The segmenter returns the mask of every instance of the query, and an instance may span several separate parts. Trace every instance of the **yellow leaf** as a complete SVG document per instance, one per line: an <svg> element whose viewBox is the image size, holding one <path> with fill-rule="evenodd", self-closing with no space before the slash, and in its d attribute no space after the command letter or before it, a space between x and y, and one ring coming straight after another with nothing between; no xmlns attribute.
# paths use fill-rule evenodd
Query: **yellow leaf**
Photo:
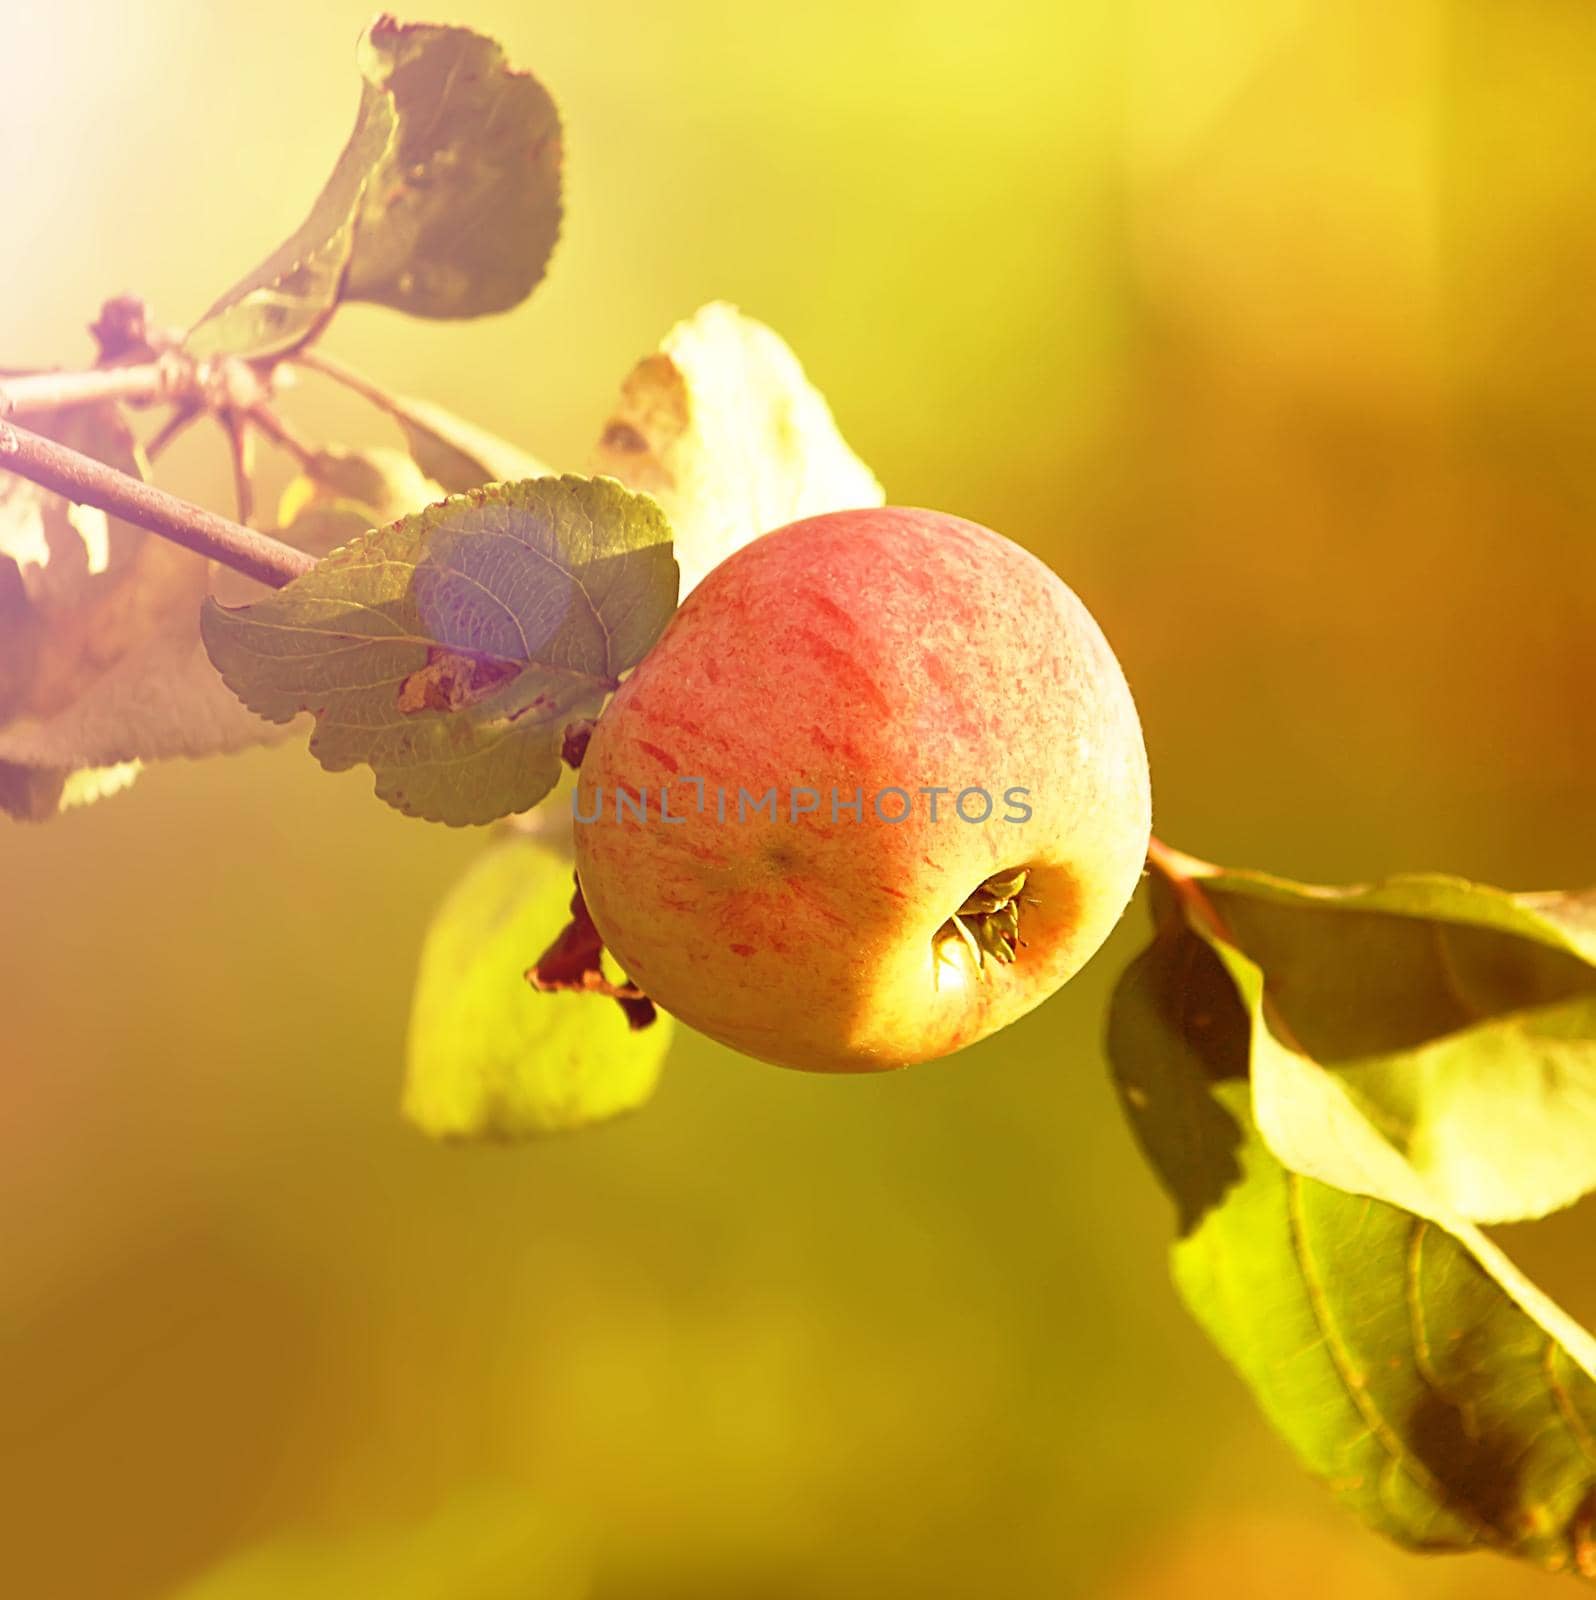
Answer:
<svg viewBox="0 0 1596 1600"><path fill-rule="evenodd" d="M657 498L672 522L684 596L710 569L756 536L807 515L884 503L882 487L845 442L823 397L808 380L795 354L771 328L718 301L672 329L658 350L632 369L590 467Z"/></svg>

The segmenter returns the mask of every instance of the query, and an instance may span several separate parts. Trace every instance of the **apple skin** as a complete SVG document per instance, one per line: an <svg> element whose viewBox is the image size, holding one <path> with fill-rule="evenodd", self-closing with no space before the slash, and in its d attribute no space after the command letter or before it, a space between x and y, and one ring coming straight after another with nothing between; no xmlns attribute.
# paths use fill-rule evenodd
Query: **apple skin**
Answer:
<svg viewBox="0 0 1596 1600"><path fill-rule="evenodd" d="M922 509L875 508L818 515L764 535L730 556L695 589L599 719L584 756L574 802L577 875L599 934L633 981L681 1021L746 1054L783 1066L826 1071L879 1071L942 1056L990 1034L1037 1006L1091 958L1124 911L1142 872L1151 829L1150 777L1138 716L1118 661L1088 610L1050 569L1017 545L970 521ZM1015 960L978 962L961 942L939 943L939 929L992 873L1028 868ZM993 795L992 817L972 824L953 812L956 794L973 786ZM872 799L888 785L909 792L914 809L904 822L881 821ZM739 788L756 798L775 786L780 816L737 805ZM790 818L794 788L819 791L819 809ZM863 790L862 821L830 806L833 789L844 802ZM932 822L925 786L947 787ZM717 818L718 788L727 791L726 821ZM1022 803L1005 804L1008 789L1029 790ZM887 795L881 807L891 817L904 805ZM658 816L661 785L673 818ZM646 790L646 822L633 814Z"/></svg>

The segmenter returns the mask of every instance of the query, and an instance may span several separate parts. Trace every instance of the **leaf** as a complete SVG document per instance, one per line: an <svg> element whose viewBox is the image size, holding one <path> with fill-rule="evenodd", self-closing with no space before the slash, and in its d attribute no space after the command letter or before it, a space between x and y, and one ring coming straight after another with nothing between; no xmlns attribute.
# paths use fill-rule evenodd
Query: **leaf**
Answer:
<svg viewBox="0 0 1596 1600"><path fill-rule="evenodd" d="M393 97L375 83L365 83L354 128L324 188L300 228L211 306L184 339L185 349L200 358L227 355L257 359L282 354L312 338L335 308L354 245L360 199L394 140L398 111Z"/></svg>
<svg viewBox="0 0 1596 1600"><path fill-rule="evenodd" d="M1114 996L1108 1045L1129 1118L1180 1212L1173 1273L1186 1304L1251 1387L1270 1420L1314 1473L1371 1526L1405 1545L1434 1550L1494 1549L1547 1567L1596 1577L1596 1343L1527 1281L1475 1227L1448 1212L1406 1160L1380 1137L1333 1075L1281 1043L1266 1018L1263 975L1238 951L1188 925L1167 905L1154 943L1123 976ZM1318 1132L1311 1146L1259 1127L1258 1105L1289 1100L1312 1112Z"/></svg>
<svg viewBox="0 0 1596 1600"><path fill-rule="evenodd" d="M667 521L655 503L608 480L559 477L472 491L370 532L331 553L312 572L252 605L232 611L209 602L201 622L207 648L230 688L254 711L279 722L308 709L317 719L310 749L329 771L370 764L379 796L409 814L458 825L487 822L537 803L559 777L561 737L568 722L592 712L653 643L675 606L677 576Z"/></svg>
<svg viewBox="0 0 1596 1600"><path fill-rule="evenodd" d="M842 439L825 400L808 381L795 355L773 330L724 303L711 303L671 330L658 350L632 369L593 459L593 469L656 496L673 523L684 597L719 562L754 538L794 520L834 510L883 504L880 484Z"/></svg>
<svg viewBox="0 0 1596 1600"><path fill-rule="evenodd" d="M276 536L319 559L366 532L444 498L443 488L422 473L410 456L396 449L378 447L362 450L331 448L316 452L304 470L289 481L278 500ZM210 594L222 606L238 608L272 594L271 587L223 568L214 573Z"/></svg>
<svg viewBox="0 0 1596 1600"><path fill-rule="evenodd" d="M660 1015L652 1000L631 980L618 981L610 975L613 962L606 962L606 949L588 908L582 890L578 883L569 902L569 919L526 972L526 979L537 993L600 996L616 1001L633 1032L651 1028Z"/></svg>
<svg viewBox="0 0 1596 1600"><path fill-rule="evenodd" d="M359 45L358 60L364 81L356 125L330 177L301 228L207 310L184 343L192 355L264 358L283 354L316 335L340 300L366 300L428 317L466 317L509 309L527 295L545 271L560 223L560 130L554 103L534 78L510 69L498 44L465 28L401 24L386 15L373 23Z"/></svg>
<svg viewBox="0 0 1596 1600"><path fill-rule="evenodd" d="M141 767L137 761L109 767L74 770L32 767L0 761L0 811L20 821L47 821L67 811L123 791L134 782Z"/></svg>
<svg viewBox="0 0 1596 1600"><path fill-rule="evenodd" d="M0 638L0 680L5 718L49 715L72 703L81 690L132 646L149 623L199 601L204 569L192 558L163 547L138 528L10 474L0 472L0 614L7 624ZM38 424L39 431L133 477L144 477L144 463L130 428L116 406L102 405L52 414Z"/></svg>
<svg viewBox="0 0 1596 1600"><path fill-rule="evenodd" d="M0 730L0 761L66 771L182 757L196 758L236 752L283 738L283 731L249 713L227 689L206 656L199 634L199 607L203 587L191 609L146 633L67 705L49 716L19 718ZM189 555L203 585L207 578L205 563Z"/></svg>
<svg viewBox="0 0 1596 1600"><path fill-rule="evenodd" d="M204 655L197 620L209 579L205 561L141 530L11 476L0 474L0 763L7 767L5 809L31 817L53 815L62 800L73 803L126 786L129 763L242 749L275 738L274 729L248 713L226 689ZM110 405L79 408L44 419L39 430L133 476L143 476L143 459L120 412ZM91 776L101 768L118 769L115 780Z"/></svg>
<svg viewBox="0 0 1596 1600"><path fill-rule="evenodd" d="M1233 943L1264 970L1271 1000L1307 1054L1334 1071L1450 1208L1476 1221L1495 1222L1542 1216L1596 1187L1596 895L1519 895L1446 877L1407 875L1370 888L1320 889L1252 873L1221 872L1201 880Z"/></svg>
<svg viewBox="0 0 1596 1600"><path fill-rule="evenodd" d="M395 399L393 415L404 433L409 450L422 471L449 492L463 492L494 482L507 482L552 475L550 468L518 447L443 408L413 397L403 396Z"/></svg>
<svg viewBox="0 0 1596 1600"><path fill-rule="evenodd" d="M374 519L366 524L373 527L419 510L435 500L444 498L444 488L424 473L411 456L394 449L375 447L362 450L331 448L318 451L284 489L278 508L279 524L292 525L306 507L317 501L343 502L359 506Z"/></svg>
<svg viewBox="0 0 1596 1600"><path fill-rule="evenodd" d="M32 529L39 524L41 501L34 495L13 499L22 480L13 478L9 482L0 478L0 728L25 708L38 649L37 632L32 603L19 561L10 552L26 539L32 540Z"/></svg>
<svg viewBox="0 0 1596 1600"><path fill-rule="evenodd" d="M362 194L344 298L381 303L418 316L456 318L509 310L525 298L543 275L559 232L562 146L558 113L550 95L532 76L509 68L500 45L466 28L403 24L380 16L363 39L358 58L367 81L390 91L398 111L396 136Z"/></svg>
<svg viewBox="0 0 1596 1600"><path fill-rule="evenodd" d="M573 883L570 858L541 840L517 833L499 841L475 861L435 914L424 944L408 1034L404 1115L423 1132L443 1138L519 1138L597 1123L642 1104L654 1090L674 1025L663 1015L648 1029L633 1032L621 1010L581 995L535 993L522 973L564 926Z"/></svg>

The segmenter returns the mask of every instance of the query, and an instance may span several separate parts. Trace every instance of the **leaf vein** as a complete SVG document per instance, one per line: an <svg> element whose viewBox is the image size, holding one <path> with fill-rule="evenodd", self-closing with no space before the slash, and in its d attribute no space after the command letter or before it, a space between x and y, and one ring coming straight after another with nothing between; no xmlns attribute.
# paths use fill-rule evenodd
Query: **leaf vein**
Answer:
<svg viewBox="0 0 1596 1600"><path fill-rule="evenodd" d="M1380 1411L1355 1371L1356 1367L1330 1309L1329 1298L1310 1249L1302 1203L1304 1180L1297 1172L1286 1171L1287 1205L1291 1240L1314 1321L1320 1331L1333 1368L1349 1400L1391 1462L1436 1501L1457 1511L1481 1542L1498 1544L1497 1534L1468 1507L1454 1502L1443 1483L1407 1448L1399 1434Z"/></svg>

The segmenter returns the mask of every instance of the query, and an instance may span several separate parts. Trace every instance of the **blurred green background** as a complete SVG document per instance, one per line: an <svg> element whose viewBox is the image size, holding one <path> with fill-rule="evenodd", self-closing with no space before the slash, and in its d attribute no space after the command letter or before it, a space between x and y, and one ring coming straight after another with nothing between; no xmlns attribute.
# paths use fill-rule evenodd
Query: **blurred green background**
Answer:
<svg viewBox="0 0 1596 1600"><path fill-rule="evenodd" d="M1178 1307L1164 1271L1171 1217L1120 1121L1098 1043L1107 988L1142 933L1140 908L1089 972L1036 1016L959 1058L876 1080L824 1080L761 1067L689 1037L651 1107L616 1127L515 1151L433 1148L396 1116L408 988L427 915L481 839L403 819L371 798L368 773L330 778L294 747L147 773L129 794L44 827L0 826L0 1590L33 1600L240 1596L809 1600L813 1597L1531 1596L1553 1583L1486 1557L1424 1561L1379 1546L1300 1474ZM704 299L727 297L783 332L894 499L969 514L1030 545L1081 591L1115 641L1145 713L1161 834L1208 857L1331 881L1425 866L1525 888L1596 882L1596 13L1586 0L1328 0L816 1L782 8L693 0L567 5L481 0L428 13L489 29L555 90L568 124L568 224L547 285L513 316L451 327L361 308L341 314L327 347L396 387L445 402L563 465L580 465L627 367ZM299 222L353 119L360 2L289 0L259 7L63 0L7 13L0 50L0 364L82 362L100 299L130 289L183 323ZM1590 1206L1506 1241L1587 1322L1596 1317ZM357 403L308 381L291 404L303 427L359 443L391 440ZM171 454L167 484L225 509L229 486L219 439L192 436Z"/></svg>

